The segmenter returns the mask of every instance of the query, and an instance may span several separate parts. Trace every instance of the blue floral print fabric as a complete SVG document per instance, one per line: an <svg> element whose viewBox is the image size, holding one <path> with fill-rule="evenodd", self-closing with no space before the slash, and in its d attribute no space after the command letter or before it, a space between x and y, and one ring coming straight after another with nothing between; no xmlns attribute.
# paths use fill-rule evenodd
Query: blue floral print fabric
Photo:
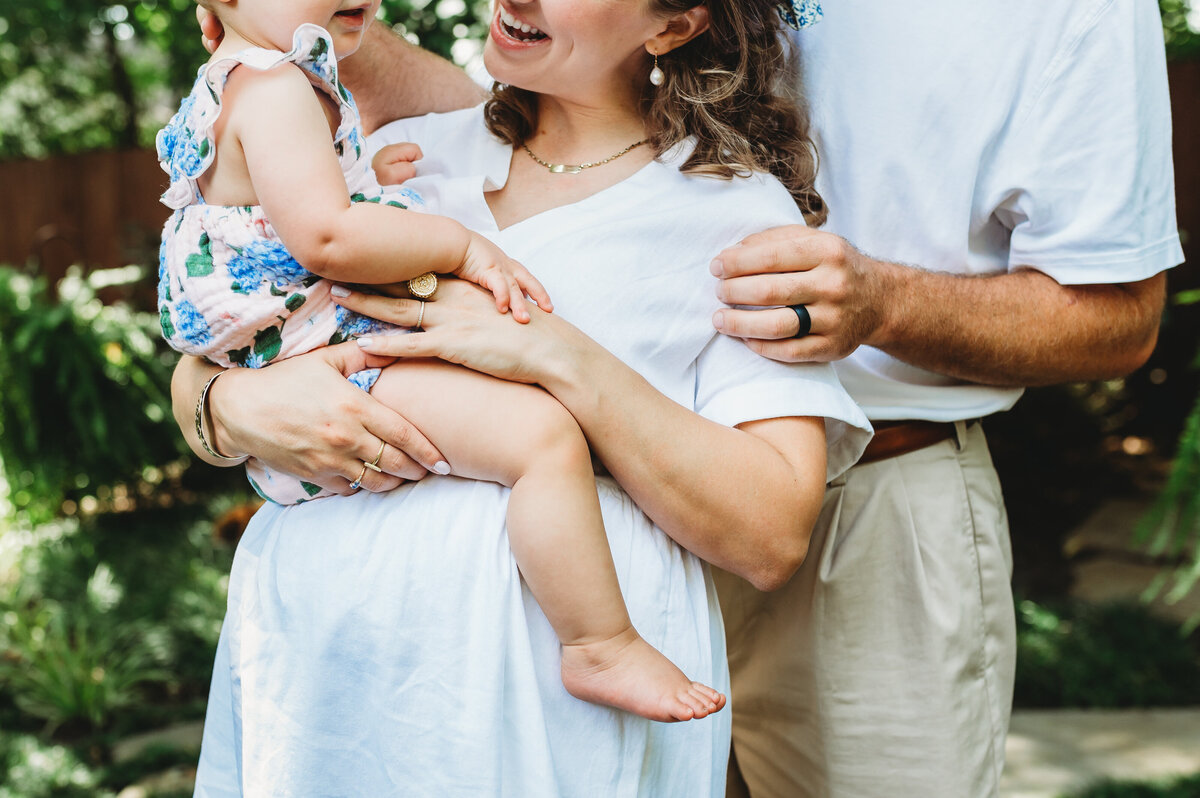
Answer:
<svg viewBox="0 0 1200 798"><path fill-rule="evenodd" d="M171 346L182 353L200 356L224 367L262 367L274 361L363 335L394 331L392 326L348 311L334 304L328 281L309 271L290 253L260 206L223 206L207 204L197 182L215 161L216 145L213 128L222 110L222 97L228 77L235 68L272 69L288 62L302 69L315 88L327 94L338 105L340 120L333 143L352 201L382 203L402 208L420 207L421 199L410 190L379 187L366 155L360 119L350 93L339 83L331 39L324 29L307 23L296 30L290 52L254 48L202 66L192 89L156 140L159 161L171 182L161 201L174 211L164 227L160 255L158 301L162 333ZM251 483L267 498L286 505L324 494L296 479L251 465ZM369 391L380 372L376 368L350 376L354 384Z"/></svg>

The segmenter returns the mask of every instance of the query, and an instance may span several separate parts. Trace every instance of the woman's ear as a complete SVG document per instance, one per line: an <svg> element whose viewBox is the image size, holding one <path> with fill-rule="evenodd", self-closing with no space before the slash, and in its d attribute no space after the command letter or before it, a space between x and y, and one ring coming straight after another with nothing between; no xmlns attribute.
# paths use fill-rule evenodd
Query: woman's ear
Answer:
<svg viewBox="0 0 1200 798"><path fill-rule="evenodd" d="M663 55L683 45L705 32L709 26L709 12L706 5L698 5L668 20L666 28L660 33L646 42L646 51L653 55Z"/></svg>

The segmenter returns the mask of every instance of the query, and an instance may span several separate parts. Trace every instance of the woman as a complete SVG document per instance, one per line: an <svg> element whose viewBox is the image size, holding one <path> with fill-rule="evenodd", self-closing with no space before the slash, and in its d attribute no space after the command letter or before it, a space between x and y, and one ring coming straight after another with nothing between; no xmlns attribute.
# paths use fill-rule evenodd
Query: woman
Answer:
<svg viewBox="0 0 1200 798"><path fill-rule="evenodd" d="M417 140L429 153L414 187L439 211L486 235L531 269L548 288L557 309L518 326L472 287L448 280L429 304L351 293L342 302L352 309L428 332L365 342L360 350L382 356L438 357L504 378L539 384L572 412L611 477L597 481L608 535L630 615L641 634L698 681L727 687L719 609L704 559L768 588L780 585L801 562L827 477L847 468L865 445L867 424L826 367L777 365L714 333L709 318L717 308L707 257L757 229L821 216L808 143L790 99L771 96L779 82L778 10L773 2L657 0L506 0L497 6L485 54L489 70L504 86L489 107L407 122L381 133L380 141ZM494 484L432 476L389 493L363 493L259 512L239 546L207 720L197 794L721 796L729 738L728 711L684 724L660 724L575 700L560 685L554 634L520 582L503 531L507 491ZM231 372L210 398L217 450L274 457L274 448L250 444L266 393L304 365L287 361L258 372ZM344 442L347 486L380 446L377 438ZM191 413L208 370L194 362L183 367L176 388ZM313 355L355 369L354 353ZM412 402L455 402L458 398L413 396ZM385 477L371 474L363 486L384 487Z"/></svg>

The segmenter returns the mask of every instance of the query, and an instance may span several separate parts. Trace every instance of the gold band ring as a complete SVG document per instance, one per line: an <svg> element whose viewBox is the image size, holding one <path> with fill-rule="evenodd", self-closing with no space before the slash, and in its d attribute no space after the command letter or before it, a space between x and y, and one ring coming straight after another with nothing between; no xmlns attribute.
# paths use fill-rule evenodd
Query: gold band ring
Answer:
<svg viewBox="0 0 1200 798"><path fill-rule="evenodd" d="M382 471L379 464L386 448L386 441L381 440L380 447L376 456L371 463L366 463L367 466L378 473Z"/></svg>
<svg viewBox="0 0 1200 798"><path fill-rule="evenodd" d="M418 300L420 304L420 307L417 321L413 329L418 330L422 329L423 316L425 311L426 302Z"/></svg>
<svg viewBox="0 0 1200 798"><path fill-rule="evenodd" d="M362 481L368 470L369 464L363 461L363 468L358 476L349 486L351 490L356 490L360 488Z"/></svg>

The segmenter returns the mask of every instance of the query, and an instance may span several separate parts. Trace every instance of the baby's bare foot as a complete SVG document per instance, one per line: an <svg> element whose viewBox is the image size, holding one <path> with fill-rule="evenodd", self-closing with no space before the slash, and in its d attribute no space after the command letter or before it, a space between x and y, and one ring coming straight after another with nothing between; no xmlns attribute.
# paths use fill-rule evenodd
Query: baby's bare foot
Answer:
<svg viewBox="0 0 1200 798"><path fill-rule="evenodd" d="M725 696L709 687L689 680L686 675L661 653L651 646L631 627L613 638L592 643L564 645L561 669L564 686L574 696L585 701L612 706L655 721L670 722L702 718L723 708L726 702Z"/></svg>

